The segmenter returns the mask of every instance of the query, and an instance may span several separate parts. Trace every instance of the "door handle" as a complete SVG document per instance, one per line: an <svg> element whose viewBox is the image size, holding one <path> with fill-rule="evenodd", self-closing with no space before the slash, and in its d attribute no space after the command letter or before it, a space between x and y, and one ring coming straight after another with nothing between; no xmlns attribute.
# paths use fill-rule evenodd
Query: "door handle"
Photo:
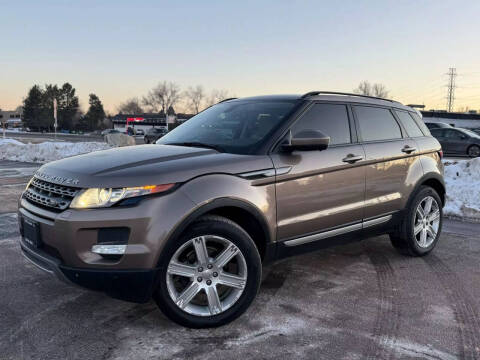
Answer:
<svg viewBox="0 0 480 360"><path fill-rule="evenodd" d="M359 155L349 154L344 158L342 160L343 162L350 163L352 164L363 159L363 156Z"/></svg>
<svg viewBox="0 0 480 360"><path fill-rule="evenodd" d="M405 145L405 146L402 150L402 152L409 154L417 150L415 147L410 147L409 145Z"/></svg>

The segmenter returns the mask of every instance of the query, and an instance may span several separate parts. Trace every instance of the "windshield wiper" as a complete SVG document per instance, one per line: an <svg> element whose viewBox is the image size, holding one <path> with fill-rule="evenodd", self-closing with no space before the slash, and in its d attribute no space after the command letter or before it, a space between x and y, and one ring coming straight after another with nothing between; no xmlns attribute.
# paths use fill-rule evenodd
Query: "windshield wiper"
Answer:
<svg viewBox="0 0 480 360"><path fill-rule="evenodd" d="M204 148L213 149L219 152L225 152L225 151L221 146L199 142L177 142L175 143L164 143L164 145L187 146L185 147L197 147Z"/></svg>

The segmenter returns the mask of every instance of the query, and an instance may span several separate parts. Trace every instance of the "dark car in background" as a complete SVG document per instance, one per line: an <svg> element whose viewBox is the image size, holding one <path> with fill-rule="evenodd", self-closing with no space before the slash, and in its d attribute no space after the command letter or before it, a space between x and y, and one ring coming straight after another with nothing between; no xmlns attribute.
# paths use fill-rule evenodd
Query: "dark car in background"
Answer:
<svg viewBox="0 0 480 360"><path fill-rule="evenodd" d="M144 141L146 144L153 143L163 136L168 132L165 128L152 128L148 130L144 137Z"/></svg>
<svg viewBox="0 0 480 360"><path fill-rule="evenodd" d="M452 126L446 123L440 122L425 122L425 124L430 130L434 129L443 128L452 128Z"/></svg>
<svg viewBox="0 0 480 360"><path fill-rule="evenodd" d="M444 153L467 155L471 157L476 157L480 156L480 135L468 129L449 127L451 128L443 128L431 129L431 134L439 141L442 146Z"/></svg>

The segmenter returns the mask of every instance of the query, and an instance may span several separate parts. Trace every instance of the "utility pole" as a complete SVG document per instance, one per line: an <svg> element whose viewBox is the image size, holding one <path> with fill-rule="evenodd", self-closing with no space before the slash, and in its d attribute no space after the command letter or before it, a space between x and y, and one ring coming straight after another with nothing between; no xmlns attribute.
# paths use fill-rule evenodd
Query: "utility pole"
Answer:
<svg viewBox="0 0 480 360"><path fill-rule="evenodd" d="M447 87L447 110L448 112L452 112L455 96L455 90L456 86L455 83L455 79L457 75L456 70L456 68L449 68L449 72L447 74L449 77L449 81Z"/></svg>

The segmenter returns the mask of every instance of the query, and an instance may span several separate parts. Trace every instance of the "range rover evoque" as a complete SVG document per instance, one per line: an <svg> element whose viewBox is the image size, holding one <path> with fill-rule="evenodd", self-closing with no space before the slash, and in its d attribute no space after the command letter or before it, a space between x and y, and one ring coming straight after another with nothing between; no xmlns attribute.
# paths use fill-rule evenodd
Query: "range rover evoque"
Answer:
<svg viewBox="0 0 480 360"><path fill-rule="evenodd" d="M440 143L433 138L416 111L395 101L352 94L315 91L302 95L265 96L226 100L207 109L158 140L156 144L117 148L64 159L46 164L36 172L19 200L20 244L24 255L38 266L60 278L90 289L102 291L116 298L137 302L146 302L153 298L167 317L184 326L200 328L218 326L233 320L247 309L255 297L261 281L262 264L287 256L382 234L389 234L392 245L402 253L412 256L423 256L433 250L440 236L445 195Z"/></svg>

